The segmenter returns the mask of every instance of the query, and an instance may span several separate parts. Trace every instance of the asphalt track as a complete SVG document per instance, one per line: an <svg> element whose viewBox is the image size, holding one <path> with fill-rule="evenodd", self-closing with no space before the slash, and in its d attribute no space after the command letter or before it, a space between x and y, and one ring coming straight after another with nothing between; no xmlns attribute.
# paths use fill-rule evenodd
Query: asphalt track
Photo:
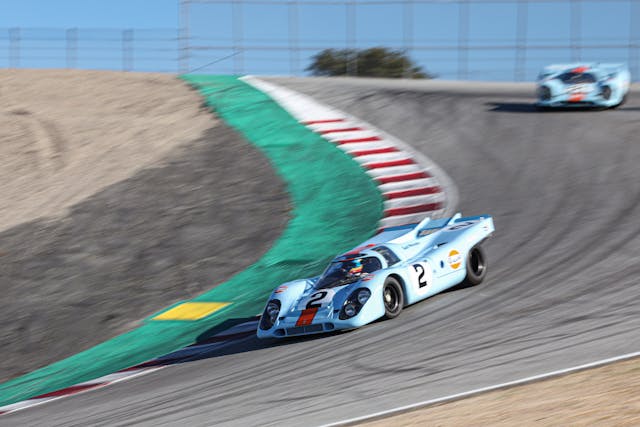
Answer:
<svg viewBox="0 0 640 427"><path fill-rule="evenodd" d="M0 417L0 425L318 425L633 352L640 348L640 190L640 92L633 92L627 104L616 111L537 113L531 106L531 87L526 85L476 85L454 86L445 83L332 80L277 80L273 80L316 97L403 139L438 163L454 179L460 193L460 210L467 215L492 213L497 233L486 245L491 265L487 281L478 287L451 291L405 309L398 319L373 324L352 332L314 338L271 343L249 338L211 354L208 358L172 367L126 382Z"/></svg>

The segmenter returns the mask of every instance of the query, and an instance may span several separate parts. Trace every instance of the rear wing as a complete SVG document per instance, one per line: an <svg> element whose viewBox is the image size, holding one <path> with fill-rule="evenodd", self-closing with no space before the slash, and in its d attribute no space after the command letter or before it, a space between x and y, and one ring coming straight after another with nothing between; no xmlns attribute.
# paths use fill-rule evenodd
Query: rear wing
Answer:
<svg viewBox="0 0 640 427"><path fill-rule="evenodd" d="M628 71L628 68L626 64L620 63L602 63L597 65L597 67L605 73L619 73L624 71Z"/></svg>
<svg viewBox="0 0 640 427"><path fill-rule="evenodd" d="M471 241L475 244L481 242L490 236L494 230L493 218L489 215L464 217L458 212L453 217L437 219L425 218L421 223L388 228L379 233L350 251L343 253L342 256L354 255L375 247L381 245L389 246L404 259L408 259L425 249L426 245L433 243L437 245L440 240L445 243L464 235L465 241Z"/></svg>
<svg viewBox="0 0 640 427"><path fill-rule="evenodd" d="M568 63L564 64L554 64L546 66L542 69L537 79L543 79L552 75L556 75L569 70L578 68L582 67L587 68L591 68L595 64L573 63Z"/></svg>
<svg viewBox="0 0 640 427"><path fill-rule="evenodd" d="M462 217L461 213L456 213L453 217L437 219L426 218L419 223L387 228L350 251L346 253L354 252L386 243L403 244L428 235L433 230L438 230L448 226L476 220L491 218L489 215L476 216L470 217Z"/></svg>

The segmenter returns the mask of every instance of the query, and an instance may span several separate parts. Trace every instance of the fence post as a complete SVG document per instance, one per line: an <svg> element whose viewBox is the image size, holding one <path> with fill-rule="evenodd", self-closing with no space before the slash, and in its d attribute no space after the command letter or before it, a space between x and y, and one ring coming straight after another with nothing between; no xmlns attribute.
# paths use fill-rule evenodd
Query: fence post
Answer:
<svg viewBox="0 0 640 427"><path fill-rule="evenodd" d="M469 5L468 0L459 0L459 16L458 39L458 77L460 80L464 80L468 79L468 53L469 21Z"/></svg>
<svg viewBox="0 0 640 427"><path fill-rule="evenodd" d="M289 22L289 48L290 70L290 75L296 75L300 70L299 59L299 14L298 10L299 2L296 0L288 2Z"/></svg>
<svg viewBox="0 0 640 427"><path fill-rule="evenodd" d="M232 23L233 45L233 49L234 53L238 53L234 57L234 74L244 74L243 41L243 0L236 0L232 2Z"/></svg>
<svg viewBox="0 0 640 427"><path fill-rule="evenodd" d="M580 42L581 34L581 0L571 0L570 19L570 36L571 40L570 45L572 62L580 62L581 60Z"/></svg>
<svg viewBox="0 0 640 427"><path fill-rule="evenodd" d="M127 29L122 31L122 71L132 71L134 65L133 62L133 47L134 29Z"/></svg>
<svg viewBox="0 0 640 427"><path fill-rule="evenodd" d="M516 51L516 60L514 74L515 81L523 81L525 78L526 47L528 24L528 0L522 0L517 3Z"/></svg>
<svg viewBox="0 0 640 427"><path fill-rule="evenodd" d="M78 32L77 28L66 29L66 68L76 68L77 64L77 50Z"/></svg>
<svg viewBox="0 0 640 427"><path fill-rule="evenodd" d="M405 52L407 56L411 59L411 55L413 44L414 35L413 30L413 0L405 1L403 9L403 43ZM404 78L409 78L411 74L410 66L409 68L408 66L404 73Z"/></svg>
<svg viewBox="0 0 640 427"><path fill-rule="evenodd" d="M354 0L348 0L345 4L345 18L346 26L345 31L347 46L351 54L347 57L346 72L348 76L356 76L358 73L358 57L356 49L356 4Z"/></svg>
<svg viewBox="0 0 640 427"><path fill-rule="evenodd" d="M637 27L637 22L638 14L640 14L640 6L637 1L629 0L630 17L629 24L629 42L628 46L629 50L628 57L629 67L631 74L631 80L639 80L640 68L639 56L640 42L640 32Z"/></svg>
<svg viewBox="0 0 640 427"><path fill-rule="evenodd" d="M20 28L9 28L9 68L18 68L20 65Z"/></svg>
<svg viewBox="0 0 640 427"><path fill-rule="evenodd" d="M179 14L180 18L178 34L179 72L184 74L189 72L190 63L189 20L189 6L190 8L189 0L180 0L179 6L180 10Z"/></svg>

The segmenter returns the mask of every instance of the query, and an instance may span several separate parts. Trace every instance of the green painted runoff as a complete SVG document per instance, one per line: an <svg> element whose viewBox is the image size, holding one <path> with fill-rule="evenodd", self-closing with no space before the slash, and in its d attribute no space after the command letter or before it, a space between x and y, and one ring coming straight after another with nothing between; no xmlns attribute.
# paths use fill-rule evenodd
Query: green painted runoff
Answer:
<svg viewBox="0 0 640 427"><path fill-rule="evenodd" d="M200 91L210 109L262 151L285 182L294 207L290 221L282 235L260 260L228 281L196 297L191 301L211 301L233 303L203 319L195 321L147 321L140 327L73 356L0 385L0 406L9 404L96 378L168 353L221 331L260 313L271 290L282 282L318 274L333 256L354 246L370 237L375 231L383 210L382 198L374 183L357 163L336 147L300 124L268 96L233 76L186 75L180 78ZM260 229L260 218L256 218L256 234Z"/></svg>

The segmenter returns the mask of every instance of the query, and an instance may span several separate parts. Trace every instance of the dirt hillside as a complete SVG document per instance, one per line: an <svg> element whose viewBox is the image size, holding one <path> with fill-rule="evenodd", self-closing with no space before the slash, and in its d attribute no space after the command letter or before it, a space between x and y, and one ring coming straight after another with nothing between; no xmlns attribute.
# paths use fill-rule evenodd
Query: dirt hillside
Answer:
<svg viewBox="0 0 640 427"><path fill-rule="evenodd" d="M200 96L174 76L158 74L56 70L0 70L0 212L0 312L1 382L75 353L136 326L139 320L171 303L209 289L257 260L280 234L287 220L288 202L284 186L264 156L203 108Z"/></svg>
<svg viewBox="0 0 640 427"><path fill-rule="evenodd" d="M427 426L450 427L467 426L580 426L584 427L595 426L607 427L611 426L630 427L640 425L640 359L636 359L575 373L569 375L512 388L490 392L461 400L417 410L367 423L360 424L367 427L398 426L408 427Z"/></svg>

